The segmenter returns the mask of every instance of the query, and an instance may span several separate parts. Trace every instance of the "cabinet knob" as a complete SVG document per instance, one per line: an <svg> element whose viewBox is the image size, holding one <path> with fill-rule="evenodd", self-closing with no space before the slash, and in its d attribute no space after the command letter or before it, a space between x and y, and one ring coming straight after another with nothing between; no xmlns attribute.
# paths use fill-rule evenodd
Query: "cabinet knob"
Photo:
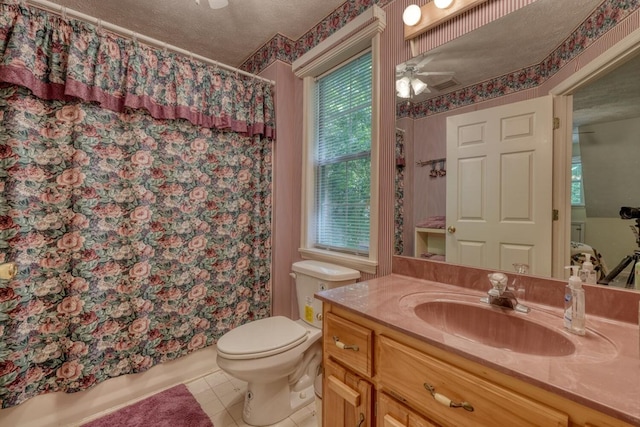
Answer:
<svg viewBox="0 0 640 427"><path fill-rule="evenodd" d="M456 228L453 226L449 226L447 229L448 233L450 234L454 234L456 232Z"/></svg>

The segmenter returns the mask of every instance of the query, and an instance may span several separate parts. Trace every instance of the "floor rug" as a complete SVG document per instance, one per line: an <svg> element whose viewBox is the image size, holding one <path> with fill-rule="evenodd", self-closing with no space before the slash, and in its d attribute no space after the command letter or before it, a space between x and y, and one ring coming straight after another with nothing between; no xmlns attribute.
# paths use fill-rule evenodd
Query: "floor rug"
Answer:
<svg viewBox="0 0 640 427"><path fill-rule="evenodd" d="M213 427L212 422L185 385L182 384L171 388L98 419L82 425L82 427L201 427Z"/></svg>

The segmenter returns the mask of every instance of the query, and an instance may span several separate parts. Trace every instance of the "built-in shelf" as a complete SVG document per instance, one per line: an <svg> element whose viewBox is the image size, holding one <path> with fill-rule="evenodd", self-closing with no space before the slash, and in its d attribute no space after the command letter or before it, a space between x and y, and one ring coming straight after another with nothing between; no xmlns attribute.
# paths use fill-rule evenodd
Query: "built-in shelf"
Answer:
<svg viewBox="0 0 640 427"><path fill-rule="evenodd" d="M427 253L445 256L445 229L415 227L414 256L421 257L422 254Z"/></svg>

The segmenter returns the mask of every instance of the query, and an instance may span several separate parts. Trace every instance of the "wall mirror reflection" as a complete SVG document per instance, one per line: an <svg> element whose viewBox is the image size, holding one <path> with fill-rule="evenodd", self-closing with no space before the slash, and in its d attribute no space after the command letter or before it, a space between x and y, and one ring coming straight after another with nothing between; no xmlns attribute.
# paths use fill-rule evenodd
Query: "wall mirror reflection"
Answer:
<svg viewBox="0 0 640 427"><path fill-rule="evenodd" d="M396 71L397 106L396 133L397 175L396 254L510 271L514 271L513 264L528 264L530 273L541 276L565 277L564 265L583 262L586 252L598 271L598 281L609 286L634 287L634 277L628 284L639 249L636 218L621 216L621 207L638 208L640 201L635 186L639 181L640 165L638 139L640 123L640 85L636 76L640 65L640 52L627 53L604 71L595 72L565 92L560 103L549 94L554 88L573 77L558 51L575 47L568 36L575 34L576 44L584 42L584 32L593 25L593 13L602 4L602 0L538 0L530 5L397 66ZM541 138L565 147L560 170L557 146L548 155L548 167L524 175L530 164L539 164L540 155L521 148L497 155L498 163L477 162L478 155L462 159L451 155L451 135L473 134L468 126L452 131L451 124L457 116L496 109L507 117L515 117L520 104L546 97L546 110L540 113L546 123ZM498 244L494 255L489 255L480 238L466 239L462 234L466 225L456 221L450 210L452 202L458 202L457 215L475 198L478 204L468 212L472 222L489 235L500 234L481 217L490 209L498 208L498 222L509 222L509 218L523 218L535 235L549 236L533 251L533 245L505 240ZM503 188L482 191L486 169L497 169L504 176L505 165L516 171L515 179L501 179L511 185L520 178L525 189L511 195ZM561 135L553 131L553 119L566 103L571 126L564 126ZM547 174L543 192L528 191L538 185L537 179ZM531 214L538 204L549 216L538 223L541 214ZM524 123L533 123L521 120L512 126L519 133ZM506 133L503 119L498 121L499 132ZM559 218L554 222L551 207L559 211ZM478 178L468 174L475 168L481 172ZM472 242L461 249L458 241ZM629 258L626 268L615 270ZM513 237L521 231L508 231ZM457 190L450 184L457 181ZM546 37L531 37L542 33Z"/></svg>

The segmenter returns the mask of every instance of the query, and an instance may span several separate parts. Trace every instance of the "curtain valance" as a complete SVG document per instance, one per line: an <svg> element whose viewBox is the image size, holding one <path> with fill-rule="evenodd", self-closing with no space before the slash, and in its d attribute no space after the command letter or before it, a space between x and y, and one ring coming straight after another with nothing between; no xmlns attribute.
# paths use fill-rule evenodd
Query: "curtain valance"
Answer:
<svg viewBox="0 0 640 427"><path fill-rule="evenodd" d="M155 119L185 119L196 125L210 128L227 129L250 135L259 134L270 138L274 138L275 126L273 88L270 83L248 77L171 52L151 47L98 28L92 24L78 20L65 18L12 0L2 0L0 4L0 82L20 85L28 88L38 97L49 100L63 100L75 98L98 103L109 110L120 112L127 108L146 108Z"/></svg>

